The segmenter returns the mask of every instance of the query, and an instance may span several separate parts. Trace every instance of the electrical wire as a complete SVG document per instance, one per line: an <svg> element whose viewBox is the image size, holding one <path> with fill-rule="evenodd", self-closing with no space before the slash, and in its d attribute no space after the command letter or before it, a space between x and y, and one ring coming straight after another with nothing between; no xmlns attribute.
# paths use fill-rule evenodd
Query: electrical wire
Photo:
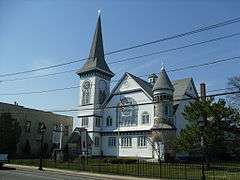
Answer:
<svg viewBox="0 0 240 180"><path fill-rule="evenodd" d="M221 22L217 23L212 25L200 27L200 28L190 31L182 33L181 33L167 37L166 37L156 40L132 46L129 47L116 50L105 53L106 57L108 55L115 54L120 52L127 51L134 49L152 44L159 43L165 41L171 40L173 39L180 38L194 34L206 31L217 28L232 24L240 22L240 17L238 17L236 18L231 19ZM64 66L75 63L87 60L88 58L81 58L83 59L79 59L63 63L53 65L49 66L42 67L34 69L26 70L12 73L0 74L0 77L4 77L17 75L35 72L54 68L62 66Z"/></svg>
<svg viewBox="0 0 240 180"><path fill-rule="evenodd" d="M236 56L234 57L228 58L217 60L210 62L195 65L191 65L183 67L172 69L171 69L166 72L174 72L181 71L189 69L196 68L200 67L207 66L219 63L235 60L240 60L240 56ZM74 86L61 88L53 89L38 91L21 92L19 93L4 93L0 94L0 96L20 95L24 95L39 94L51 92L66 90L79 88L81 86L77 85L79 86ZM137 77L144 77L150 74L145 74ZM114 82L118 82L121 80L117 80L115 81L111 81Z"/></svg>
<svg viewBox="0 0 240 180"><path fill-rule="evenodd" d="M236 33L232 34L207 40L206 41L202 41L186 45L178 47L168 49L154 52L137 56L126 58L110 62L107 64L113 64L120 63L128 61L130 61L138 59L155 55L157 55L174 51L187 48L212 42L214 42L225 39L234 37L240 35L240 33ZM22 80L39 78L52 76L62 74L74 72L77 72L78 69L71 69L73 70L62 71L54 73L48 73L50 74L32 76L28 77L16 78L10 79L6 79L0 80L0 82L7 82L18 81Z"/></svg>

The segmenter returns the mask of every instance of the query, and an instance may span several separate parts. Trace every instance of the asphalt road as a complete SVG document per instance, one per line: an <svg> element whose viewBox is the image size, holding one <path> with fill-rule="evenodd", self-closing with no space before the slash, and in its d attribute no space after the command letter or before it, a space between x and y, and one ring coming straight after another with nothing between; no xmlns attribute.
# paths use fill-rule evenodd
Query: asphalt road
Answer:
<svg viewBox="0 0 240 180"><path fill-rule="evenodd" d="M100 178L94 178L96 177L78 175L62 174L57 173L53 172L37 171L38 170L33 171L21 170L17 170L13 168L6 168L0 170L0 180L87 180L85 179L94 180L100 180Z"/></svg>

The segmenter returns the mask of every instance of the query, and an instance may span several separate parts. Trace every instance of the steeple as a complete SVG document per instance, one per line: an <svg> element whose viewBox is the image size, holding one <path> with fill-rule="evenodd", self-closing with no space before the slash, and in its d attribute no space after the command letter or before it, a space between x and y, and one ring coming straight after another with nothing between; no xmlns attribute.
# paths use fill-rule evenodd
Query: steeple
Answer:
<svg viewBox="0 0 240 180"><path fill-rule="evenodd" d="M162 66L159 77L158 78L155 84L154 83L153 91L158 90L172 90L173 92L174 88L165 70L163 66Z"/></svg>
<svg viewBox="0 0 240 180"><path fill-rule="evenodd" d="M109 68L105 60L104 54L104 50L102 36L101 22L100 11L98 11L98 18L96 27L93 39L91 48L90 50L89 57L81 69L77 71L77 74L80 75L90 72L98 71L108 76L113 77L114 75L114 74Z"/></svg>

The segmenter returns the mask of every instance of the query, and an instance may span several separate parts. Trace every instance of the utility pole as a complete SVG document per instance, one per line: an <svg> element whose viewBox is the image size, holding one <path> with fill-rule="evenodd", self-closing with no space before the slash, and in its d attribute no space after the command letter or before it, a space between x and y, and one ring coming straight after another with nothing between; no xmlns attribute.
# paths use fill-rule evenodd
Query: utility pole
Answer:
<svg viewBox="0 0 240 180"><path fill-rule="evenodd" d="M202 168L202 173L201 180L205 180L206 179L205 174L204 165L205 167L205 154L204 137L204 129L206 124L207 118L206 114L205 113L201 115L203 116L201 118L200 116L199 123L200 130L201 136L200 134L201 138L200 136L201 143L200 141L202 156L201 160ZM200 85L200 89L201 101L206 101L206 85L205 83L201 83Z"/></svg>
<svg viewBox="0 0 240 180"><path fill-rule="evenodd" d="M44 123L41 123L40 128L39 126L39 131L41 135L41 143L40 147L41 145L40 150L40 157L39 168L37 169L42 170L43 170L42 166L43 152L43 146L44 134L46 130L46 127Z"/></svg>
<svg viewBox="0 0 240 180"><path fill-rule="evenodd" d="M206 100L206 84L205 83L201 83L200 86L200 90L201 100L204 101Z"/></svg>
<svg viewBox="0 0 240 180"><path fill-rule="evenodd" d="M121 106L123 105L121 99L121 94L119 94L119 105L116 115L117 117L116 118L117 124L116 122L117 128L117 145L116 143L117 147L117 158L121 157L120 156L120 130L119 132L120 124L120 114L118 114L122 112L122 108Z"/></svg>
<svg viewBox="0 0 240 180"><path fill-rule="evenodd" d="M62 146L63 134L63 124L60 124L60 136L59 149L62 150Z"/></svg>
<svg viewBox="0 0 240 180"><path fill-rule="evenodd" d="M44 135L45 134L41 133L41 137L40 148L40 157L39 166L39 170L43 170L42 166L43 152L43 141Z"/></svg>

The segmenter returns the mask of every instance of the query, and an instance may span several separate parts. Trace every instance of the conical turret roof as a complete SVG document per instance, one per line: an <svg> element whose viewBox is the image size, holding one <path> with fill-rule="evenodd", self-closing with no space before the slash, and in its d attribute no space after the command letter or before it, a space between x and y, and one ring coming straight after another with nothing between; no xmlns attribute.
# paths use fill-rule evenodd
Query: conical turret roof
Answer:
<svg viewBox="0 0 240 180"><path fill-rule="evenodd" d="M152 89L153 91L158 90L172 90L173 92L174 88L164 68L162 68L158 78L155 84L154 85L153 89Z"/></svg>

